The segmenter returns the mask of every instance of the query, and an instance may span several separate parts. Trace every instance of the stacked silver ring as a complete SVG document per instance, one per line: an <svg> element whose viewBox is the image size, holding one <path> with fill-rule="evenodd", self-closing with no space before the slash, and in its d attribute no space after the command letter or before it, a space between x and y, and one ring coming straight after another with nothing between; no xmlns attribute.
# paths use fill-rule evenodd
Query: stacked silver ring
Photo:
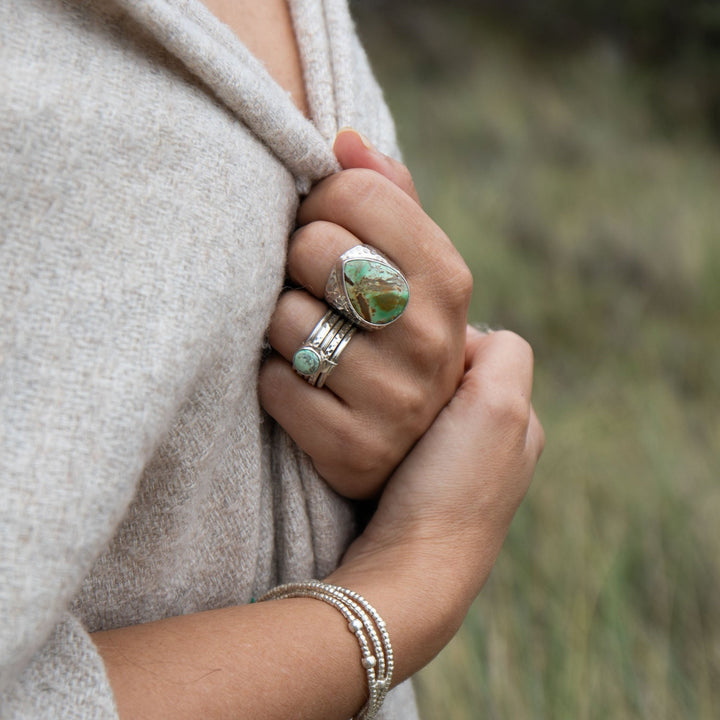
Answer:
<svg viewBox="0 0 720 720"><path fill-rule="evenodd" d="M352 323L333 310L328 310L312 331L305 342L294 354L292 364L295 371L312 385L319 388L323 387L328 376L337 365L341 354L349 343L356 329Z"/></svg>
<svg viewBox="0 0 720 720"><path fill-rule="evenodd" d="M347 346L357 328L372 330L381 328L397 320L405 310L409 299L409 284L402 272L380 253L368 245L360 244L343 253L338 259L327 280L324 299L335 309L330 309L315 327L305 342L294 354L292 364L295 371L312 385L319 388L323 387L329 375L337 365L341 354Z"/></svg>

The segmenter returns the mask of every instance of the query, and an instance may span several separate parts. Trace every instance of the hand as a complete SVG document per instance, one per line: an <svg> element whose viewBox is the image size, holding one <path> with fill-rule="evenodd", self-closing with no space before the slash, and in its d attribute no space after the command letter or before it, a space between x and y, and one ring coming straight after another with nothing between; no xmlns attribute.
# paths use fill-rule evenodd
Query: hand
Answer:
<svg viewBox="0 0 720 720"><path fill-rule="evenodd" d="M544 433L531 404L533 354L528 342L508 330L485 334L468 326L465 374L456 394L394 474L383 492L375 515L363 534L350 549L348 557L358 553L430 537L441 546L449 545L455 552L469 546L472 557L487 554L490 567L512 518L529 485L538 459L544 446Z"/></svg>
<svg viewBox="0 0 720 720"><path fill-rule="evenodd" d="M341 494L355 498L374 497L392 472L452 397L463 374L466 317L472 288L471 273L448 238L420 207L409 172L404 166L368 146L355 131L342 131L335 141L335 153L344 170L319 183L301 205L298 215L299 228L291 239L288 252L288 276L303 289L287 291L280 299L269 329L269 341L277 353L265 363L260 376L260 397L264 407L312 459L318 472ZM396 323L375 332L357 331L323 389L312 387L291 369L292 356L328 308L322 298L328 276L339 255L361 242L374 246L400 268L410 284L410 298L406 311Z"/></svg>
<svg viewBox="0 0 720 720"><path fill-rule="evenodd" d="M381 612L395 619L391 634L402 644L400 676L409 675L430 660L452 637L489 575L515 513L528 488L544 444L544 433L531 404L533 356L529 345L512 332L499 332L486 335L469 328L464 379L452 400L392 476L382 494L375 515L361 536L350 546L341 566L328 581L348 585L371 598Z"/></svg>

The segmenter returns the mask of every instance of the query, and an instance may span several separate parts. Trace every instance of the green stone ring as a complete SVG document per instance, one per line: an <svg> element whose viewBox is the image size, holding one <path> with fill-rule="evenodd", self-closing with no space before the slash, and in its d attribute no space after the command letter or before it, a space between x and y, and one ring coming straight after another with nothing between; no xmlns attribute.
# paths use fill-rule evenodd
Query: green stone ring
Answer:
<svg viewBox="0 0 720 720"><path fill-rule="evenodd" d="M310 384L319 388L323 387L328 377L337 365L341 354L347 346L356 330L355 326L344 317L332 310L328 310L315 327L301 347L294 353L292 363L294 370Z"/></svg>
<svg viewBox="0 0 720 720"><path fill-rule="evenodd" d="M339 257L328 278L325 290L325 298L329 304L354 324L364 329L371 330L382 328L397 320L403 313L409 301L409 286L404 274L386 258L371 246L362 244L354 247L344 253Z"/></svg>

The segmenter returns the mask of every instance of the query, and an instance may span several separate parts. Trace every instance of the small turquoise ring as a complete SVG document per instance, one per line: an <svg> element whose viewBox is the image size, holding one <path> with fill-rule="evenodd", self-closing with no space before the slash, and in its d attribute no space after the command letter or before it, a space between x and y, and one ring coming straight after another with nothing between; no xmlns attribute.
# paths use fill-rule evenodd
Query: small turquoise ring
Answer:
<svg viewBox="0 0 720 720"><path fill-rule="evenodd" d="M325 298L328 303L356 326L368 330L380 329L398 320L406 308L409 300L409 284L402 272L380 253L369 245L360 244L343 253L338 259L329 275L325 290Z"/></svg>
<svg viewBox="0 0 720 720"><path fill-rule="evenodd" d="M323 387L328 377L337 365L341 354L347 346L355 333L356 327L345 318L332 310L328 310L315 327L306 340L294 354L292 362L293 369L310 384L319 388Z"/></svg>

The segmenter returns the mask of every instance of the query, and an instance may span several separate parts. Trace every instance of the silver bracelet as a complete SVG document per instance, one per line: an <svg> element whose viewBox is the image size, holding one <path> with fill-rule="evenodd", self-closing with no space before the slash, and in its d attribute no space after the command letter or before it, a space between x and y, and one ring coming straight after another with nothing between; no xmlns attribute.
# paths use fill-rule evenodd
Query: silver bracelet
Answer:
<svg viewBox="0 0 720 720"><path fill-rule="evenodd" d="M380 708L390 687L394 665L392 646L384 621L370 603L357 593L342 587L313 580L307 582L289 583L273 588L258 599L258 603L267 600L300 597L309 597L323 601L337 609L347 621L349 631L355 635L360 647L362 665L366 672L368 684L368 700L353 720L372 720Z"/></svg>

